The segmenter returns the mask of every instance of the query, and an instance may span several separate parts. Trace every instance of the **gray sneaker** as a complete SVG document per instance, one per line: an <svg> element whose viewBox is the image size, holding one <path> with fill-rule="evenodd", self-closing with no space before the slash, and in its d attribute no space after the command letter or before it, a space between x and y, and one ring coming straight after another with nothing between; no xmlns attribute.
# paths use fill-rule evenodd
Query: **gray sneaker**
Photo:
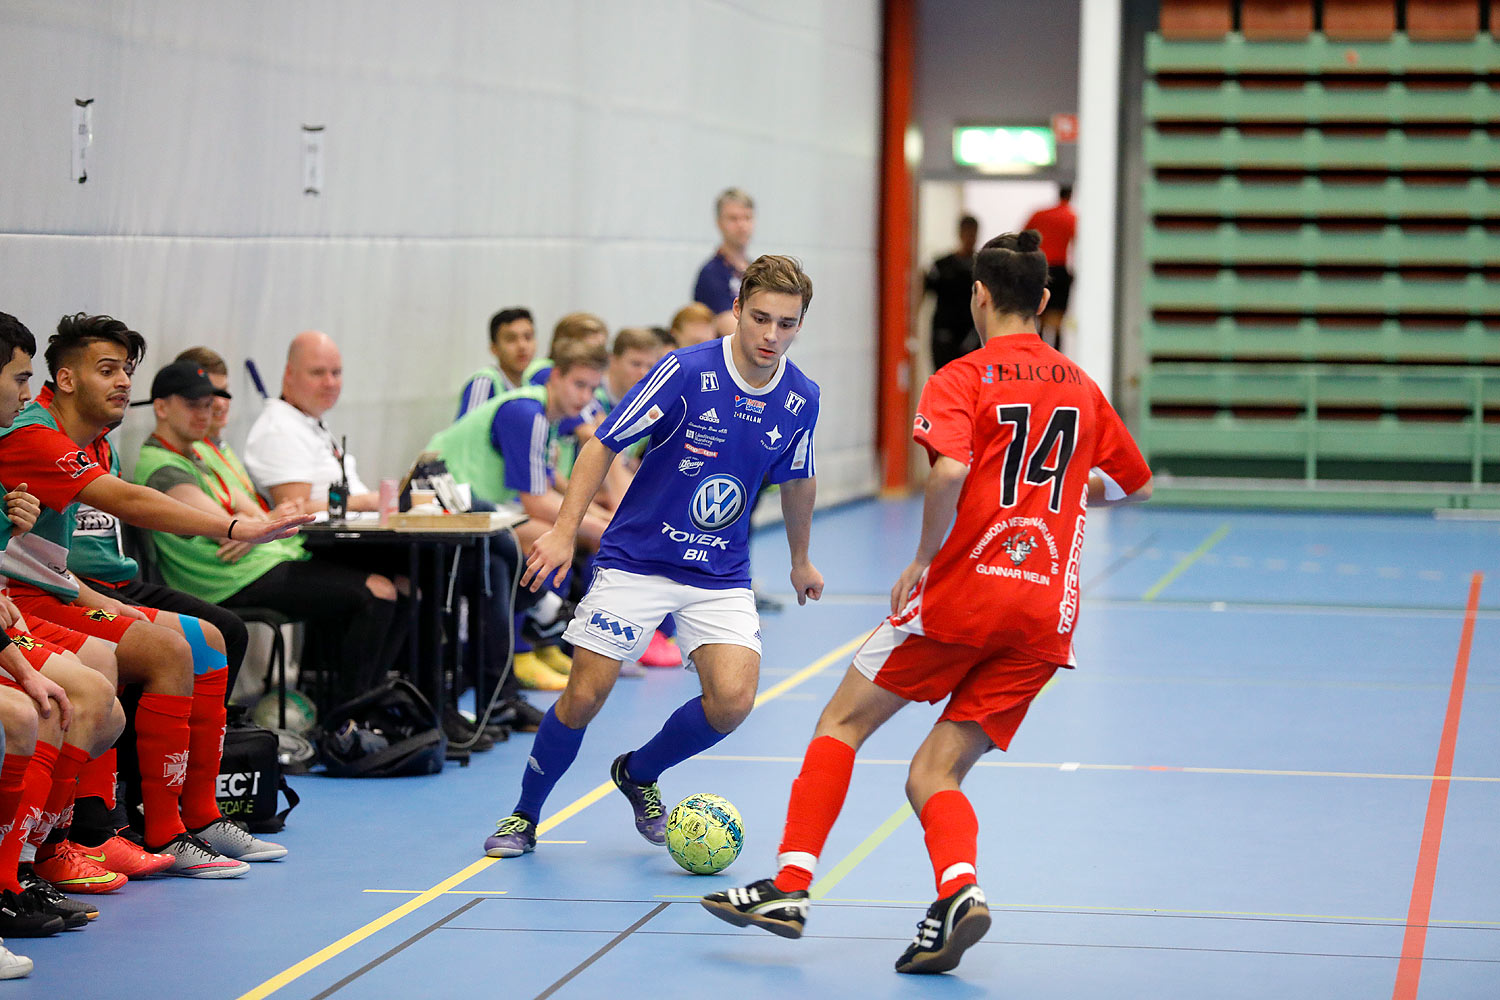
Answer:
<svg viewBox="0 0 1500 1000"><path fill-rule="evenodd" d="M658 846L664 845L666 840L665 834L666 816L663 808L659 785L655 782L641 784L628 778L627 763L630 753L615 758L610 770L611 779L630 802L633 810L636 829L649 842Z"/></svg>
<svg viewBox="0 0 1500 1000"><path fill-rule="evenodd" d="M497 858L517 857L534 851L537 839L535 823L519 814L512 814L499 821L495 833L486 839L484 846L486 856Z"/></svg>
<svg viewBox="0 0 1500 1000"><path fill-rule="evenodd" d="M239 877L249 870L249 865L242 861L223 856L201 840L188 833L175 835L166 845L149 849L151 853L171 855L175 860L162 874L173 876L212 879Z"/></svg>
<svg viewBox="0 0 1500 1000"><path fill-rule="evenodd" d="M246 862L256 862L278 860L288 853L284 846L258 839L228 819L222 818L191 833L205 843L222 856Z"/></svg>

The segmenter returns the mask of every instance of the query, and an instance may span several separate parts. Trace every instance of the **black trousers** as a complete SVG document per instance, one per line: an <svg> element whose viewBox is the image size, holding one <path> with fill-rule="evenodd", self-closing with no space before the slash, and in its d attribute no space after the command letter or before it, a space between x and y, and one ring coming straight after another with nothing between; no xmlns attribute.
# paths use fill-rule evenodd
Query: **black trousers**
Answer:
<svg viewBox="0 0 1500 1000"><path fill-rule="evenodd" d="M248 646L248 632L245 623L229 609L202 600L190 594L165 586L132 579L121 586L105 588L102 592L114 596L127 603L195 617L212 624L221 634L225 642L228 672L228 685L225 697L232 691Z"/></svg>
<svg viewBox="0 0 1500 1000"><path fill-rule="evenodd" d="M336 696L341 698L371 689L394 666L403 648L407 632L407 615L402 612L403 602L378 599L364 584L369 573L314 554L311 560L282 562L224 601L225 607L265 607L308 622L310 636L327 636L335 642L335 666L342 682Z"/></svg>
<svg viewBox="0 0 1500 1000"><path fill-rule="evenodd" d="M488 545L488 561L482 558L478 549L463 549L459 561L459 582L463 593L470 596L469 642L464 649L465 681L452 686L455 695L467 686L467 679L476 679L476 708L481 714L499 683L501 702L513 699L519 694L519 686L512 671L507 670L512 649L512 637L517 613L531 606L541 597L521 587L512 600L512 590L522 557L513 535L506 533L490 538ZM484 616L484 671L481 675L475 667L479 646L474 641L476 618Z"/></svg>

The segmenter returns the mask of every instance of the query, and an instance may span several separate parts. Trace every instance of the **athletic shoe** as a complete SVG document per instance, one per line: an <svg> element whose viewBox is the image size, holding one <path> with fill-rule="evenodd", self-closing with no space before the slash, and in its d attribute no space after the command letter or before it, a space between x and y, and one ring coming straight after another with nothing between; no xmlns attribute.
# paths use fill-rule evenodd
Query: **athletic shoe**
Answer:
<svg viewBox="0 0 1500 1000"><path fill-rule="evenodd" d="M621 661L621 666L619 672L619 676L624 677L637 678L646 676L648 672L646 667L639 661L627 661Z"/></svg>
<svg viewBox="0 0 1500 1000"><path fill-rule="evenodd" d="M246 862L259 862L277 860L288 854L284 846L258 839L228 819L222 817L212 823L190 833L223 857Z"/></svg>
<svg viewBox="0 0 1500 1000"><path fill-rule="evenodd" d="M519 814L512 814L498 822L496 832L486 839L484 847L487 856L495 858L504 858L517 857L534 851L537 838L535 823Z"/></svg>
<svg viewBox="0 0 1500 1000"><path fill-rule="evenodd" d="M518 695L506 701L498 712L491 716L491 724L508 728L516 732L537 732L545 713Z"/></svg>
<svg viewBox="0 0 1500 1000"><path fill-rule="evenodd" d="M630 802L633 810L636 829L649 842L658 846L665 845L665 834L666 818L662 803L660 788L656 782L641 784L628 778L627 763L630 753L616 757L610 768L610 778Z"/></svg>
<svg viewBox="0 0 1500 1000"><path fill-rule="evenodd" d="M930 906L924 919L919 922L913 942L897 960L895 968L898 973L937 973L952 970L959 964L963 952L982 938L991 925L991 917L984 894L976 884L967 884L950 896L936 901Z"/></svg>
<svg viewBox="0 0 1500 1000"><path fill-rule="evenodd" d="M705 895L700 901L703 907L718 918L736 926L757 926L784 938L797 939L803 934L809 903L809 893L803 889L785 893L778 889L772 879L765 879L741 888L732 888Z"/></svg>
<svg viewBox="0 0 1500 1000"><path fill-rule="evenodd" d="M216 879L236 877L242 875L249 870L249 865L242 861L225 857L198 838L188 833L175 835L166 845L150 849L151 853L171 855L174 859L173 865L164 870L163 874L181 877Z"/></svg>
<svg viewBox="0 0 1500 1000"><path fill-rule="evenodd" d="M126 875L108 869L95 860L88 857L81 846L67 840L54 844L45 844L39 849L33 868L37 875L62 890L84 894L98 894L112 892L124 886L128 880Z"/></svg>
<svg viewBox="0 0 1500 1000"><path fill-rule="evenodd" d="M452 749L480 753L492 750L495 744L493 737L478 730L473 723L455 708L451 706L444 711L442 727Z"/></svg>
<svg viewBox="0 0 1500 1000"><path fill-rule="evenodd" d="M514 675L522 687L534 690L553 691L561 691L566 687L567 679L553 670L534 651L515 654L513 669Z"/></svg>
<svg viewBox="0 0 1500 1000"><path fill-rule="evenodd" d="M30 974L33 969L34 965L30 958L13 953L3 946L3 940L0 940L0 979L13 979L22 978Z"/></svg>
<svg viewBox="0 0 1500 1000"><path fill-rule="evenodd" d="M35 895L22 895L9 890L0 891L0 932L6 937L48 937L60 932L66 928L65 919L49 910L44 910Z"/></svg>
<svg viewBox="0 0 1500 1000"><path fill-rule="evenodd" d="M558 647L554 645L536 647L534 651L546 666L556 673L564 677L570 676L572 663L571 658Z"/></svg>
<svg viewBox="0 0 1500 1000"><path fill-rule="evenodd" d="M159 873L170 867L174 860L171 856L146 852L131 841L117 834L96 847L80 847L85 857L107 869L121 874L132 880L136 880Z"/></svg>
<svg viewBox="0 0 1500 1000"><path fill-rule="evenodd" d="M650 667L680 667L683 663L681 652L675 643L659 631L655 631L652 636L647 648L641 656L639 661L644 665Z"/></svg>
<svg viewBox="0 0 1500 1000"><path fill-rule="evenodd" d="M103 868L119 873L127 879L143 879L171 868L172 859L165 855L154 855L135 846L135 842L116 835L97 847L80 847L83 856Z"/></svg>
<svg viewBox="0 0 1500 1000"><path fill-rule="evenodd" d="M52 913L62 918L66 928L71 929L85 926L99 914L97 907L83 901L70 898L62 894L50 883L34 874L25 871L26 866L22 865L18 880L22 886L22 897L31 900L39 911Z"/></svg>

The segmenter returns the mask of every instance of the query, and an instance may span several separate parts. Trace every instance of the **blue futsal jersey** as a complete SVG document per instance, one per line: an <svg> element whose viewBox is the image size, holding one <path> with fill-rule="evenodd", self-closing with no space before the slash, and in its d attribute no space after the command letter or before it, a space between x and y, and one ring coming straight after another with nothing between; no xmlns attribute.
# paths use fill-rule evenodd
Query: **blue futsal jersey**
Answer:
<svg viewBox="0 0 1500 1000"><path fill-rule="evenodd" d="M665 577L687 585L718 589L750 587L748 537L752 502L765 477L775 484L815 476L813 437L819 406L819 387L783 356L772 380L758 389L745 384L730 356L729 337L674 351L663 358L617 405L596 432L600 441L616 453L649 434L652 444L602 539L596 566Z"/></svg>

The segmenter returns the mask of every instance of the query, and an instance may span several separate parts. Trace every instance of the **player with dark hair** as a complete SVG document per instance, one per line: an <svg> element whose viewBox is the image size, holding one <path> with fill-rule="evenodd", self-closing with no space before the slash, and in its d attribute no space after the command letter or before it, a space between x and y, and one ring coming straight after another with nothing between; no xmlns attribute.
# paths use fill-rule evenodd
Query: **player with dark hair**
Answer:
<svg viewBox="0 0 1500 1000"><path fill-rule="evenodd" d="M821 597L824 581L807 554L815 493L813 435L819 407L818 386L784 357L800 329L812 294L812 283L795 260L765 255L749 265L732 309L737 325L735 335L669 353L626 395L584 447L552 529L534 542L522 582L536 589L571 566L578 530L617 453L649 434L652 444L601 541L594 580L564 635L576 648L567 687L543 720L521 780L520 801L484 845L489 857L515 857L535 850L537 825L546 798L576 757L587 726L600 711L625 661L638 660L666 614L674 616L680 646L696 667L704 693L681 706L645 745L614 760L610 776L631 804L637 831L653 845L665 843L665 816L657 779L664 770L712 747L739 726L753 705L760 667L759 623L749 582L749 499L765 475L783 486L781 497L791 557L791 581L800 603Z"/></svg>
<svg viewBox="0 0 1500 1000"><path fill-rule="evenodd" d="M706 896L701 903L713 914L737 926L755 925L787 938L802 935L814 868L847 793L856 751L877 728L910 701L948 702L912 761L905 790L923 828L939 894L895 968L902 973L946 972L988 929L991 917L976 878L978 822L959 784L984 752L1006 748L1034 698L1060 667L1072 666L1072 641L1079 610L1079 564L1087 506L1149 499L1151 471L1103 393L1085 373L1038 338L1035 317L1047 306L1046 265L1037 232L1027 231L993 238L976 254L970 312L986 344L934 374L921 395L913 435L932 461L917 552L891 590L891 614L865 642L821 716L793 787L775 877Z"/></svg>
<svg viewBox="0 0 1500 1000"><path fill-rule="evenodd" d="M524 373L536 355L536 339L532 312L523 307L510 307L496 312L489 321L489 348L496 362L481 368L467 380L461 392L457 417L461 417L497 394L518 388L524 383Z"/></svg>
<svg viewBox="0 0 1500 1000"><path fill-rule="evenodd" d="M109 473L113 461L105 436L126 414L134 368L145 352L144 337L114 318L81 314L63 317L45 352L51 379L41 395L23 409L12 427L0 432L0 481L26 484L42 505L34 526L21 534L10 517L0 517L0 539L7 543L0 564L11 598L23 613L114 644L121 681L144 686L135 716L147 842L154 852L175 857L169 873L197 877L241 875L247 866L229 853L255 860L285 852L256 840L221 816L214 795L224 726L227 665L223 636L196 617L129 604L92 589L67 569L80 503L146 528L256 543L289 535L311 518L300 514L252 524L226 514L202 512ZM78 795L108 802L113 796L113 754L86 765L79 777ZM85 869L83 854L64 844L58 856ZM98 829L95 837L112 835L114 830Z"/></svg>

